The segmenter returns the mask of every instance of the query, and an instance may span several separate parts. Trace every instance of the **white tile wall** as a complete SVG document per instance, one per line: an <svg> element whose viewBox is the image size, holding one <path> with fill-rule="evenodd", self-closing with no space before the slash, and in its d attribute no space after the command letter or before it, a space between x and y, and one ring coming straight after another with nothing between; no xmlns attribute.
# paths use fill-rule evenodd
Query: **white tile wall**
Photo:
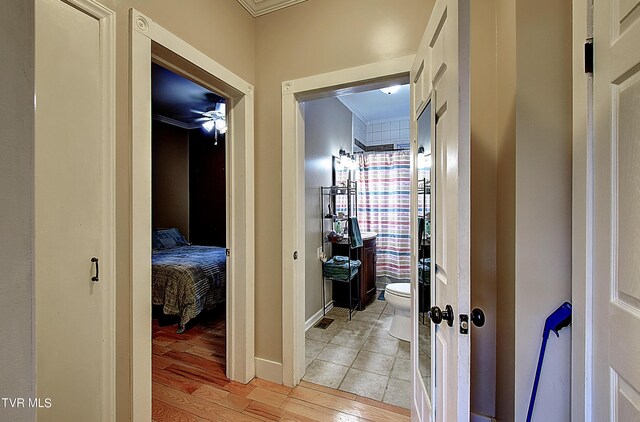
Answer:
<svg viewBox="0 0 640 422"><path fill-rule="evenodd" d="M354 114L353 117L353 131L355 138L364 143L366 140L366 135L367 125Z"/></svg>
<svg viewBox="0 0 640 422"><path fill-rule="evenodd" d="M383 145L387 144L402 145L409 144L410 133L409 128L409 119L402 119L378 121L367 123L364 122L353 113L353 134L356 139L368 146Z"/></svg>
<svg viewBox="0 0 640 422"><path fill-rule="evenodd" d="M409 130L409 118L406 119L388 121L372 122L366 125L367 129L366 140L364 143L368 146L382 145L387 144L408 144L410 135Z"/></svg>

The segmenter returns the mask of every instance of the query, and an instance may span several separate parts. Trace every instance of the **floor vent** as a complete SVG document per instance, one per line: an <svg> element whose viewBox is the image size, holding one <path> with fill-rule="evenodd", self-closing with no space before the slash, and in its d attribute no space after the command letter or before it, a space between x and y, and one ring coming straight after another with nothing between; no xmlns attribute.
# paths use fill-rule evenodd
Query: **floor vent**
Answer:
<svg viewBox="0 0 640 422"><path fill-rule="evenodd" d="M322 318L314 327L316 328L325 329L334 321L334 319L324 317L326 318Z"/></svg>

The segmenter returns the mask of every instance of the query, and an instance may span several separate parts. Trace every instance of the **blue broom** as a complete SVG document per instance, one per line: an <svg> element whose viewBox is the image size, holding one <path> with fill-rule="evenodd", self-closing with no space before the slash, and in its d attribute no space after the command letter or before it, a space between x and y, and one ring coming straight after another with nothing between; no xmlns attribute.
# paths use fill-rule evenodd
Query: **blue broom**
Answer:
<svg viewBox="0 0 640 422"><path fill-rule="evenodd" d="M572 308L570 302L565 302L549 316L546 320L543 332L543 338L533 387L526 421L531 422L532 415L540 377L546 346L550 331L553 331L559 338L559 330L571 324L571 318Z"/></svg>

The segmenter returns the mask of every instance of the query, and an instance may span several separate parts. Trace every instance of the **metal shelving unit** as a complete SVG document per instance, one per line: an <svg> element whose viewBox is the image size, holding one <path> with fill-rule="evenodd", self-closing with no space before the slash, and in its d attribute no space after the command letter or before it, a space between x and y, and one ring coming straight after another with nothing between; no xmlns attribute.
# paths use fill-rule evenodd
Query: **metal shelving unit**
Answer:
<svg viewBox="0 0 640 422"><path fill-rule="evenodd" d="M320 191L320 203L321 205L320 214L322 242L322 251L325 256L329 256L328 249L331 244L348 244L348 280L337 279L325 276L324 266L323 264L322 292L323 314L326 314L325 281L340 282L347 282L349 293L349 320L351 320L353 311L360 305L358 300L354 303L352 295L352 283L355 278L357 291L359 291L360 273L358 268L352 277L351 272L352 270L351 263L354 253L351 244L351 237L348 224L351 217L357 217L357 182L348 179L345 186L321 186ZM341 230L344 235L341 239L329 239L328 234L335 230L336 223L341 223ZM344 198L344 204L339 204L339 198Z"/></svg>
<svg viewBox="0 0 640 422"><path fill-rule="evenodd" d="M429 320L427 313L430 303L430 272L428 272L422 267L423 263L422 260L429 257L426 252L426 246L430 246L430 237L427 232L426 227L423 227L417 231L422 234L419 238L419 253L418 257L419 277L418 289L419 295L419 311L422 310L419 314L420 321L423 325ZM427 213L427 199L431 194L431 184L426 178L418 179L418 188L419 212L421 204L422 211L419 215L419 221L425 224L428 218ZM419 287L422 283L422 288Z"/></svg>

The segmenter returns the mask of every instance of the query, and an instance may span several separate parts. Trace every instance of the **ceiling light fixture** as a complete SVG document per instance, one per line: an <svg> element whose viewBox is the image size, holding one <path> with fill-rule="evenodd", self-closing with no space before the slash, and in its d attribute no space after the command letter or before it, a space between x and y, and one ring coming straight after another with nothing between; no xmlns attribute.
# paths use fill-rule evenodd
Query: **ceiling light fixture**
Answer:
<svg viewBox="0 0 640 422"><path fill-rule="evenodd" d="M202 125L202 126L207 132L211 132L214 128L216 126L216 122L213 120L206 120Z"/></svg>
<svg viewBox="0 0 640 422"><path fill-rule="evenodd" d="M400 88L400 86L399 85L396 85L388 87L384 88L381 88L380 91L382 91L384 93L389 95L397 92Z"/></svg>
<svg viewBox="0 0 640 422"><path fill-rule="evenodd" d="M216 142L217 145L217 133L224 134L227 132L226 117L226 104L223 102L218 102L213 106L207 107L205 111L191 110L194 112L202 115L204 117L198 120L207 119L202 124L203 129L211 133L215 128Z"/></svg>

